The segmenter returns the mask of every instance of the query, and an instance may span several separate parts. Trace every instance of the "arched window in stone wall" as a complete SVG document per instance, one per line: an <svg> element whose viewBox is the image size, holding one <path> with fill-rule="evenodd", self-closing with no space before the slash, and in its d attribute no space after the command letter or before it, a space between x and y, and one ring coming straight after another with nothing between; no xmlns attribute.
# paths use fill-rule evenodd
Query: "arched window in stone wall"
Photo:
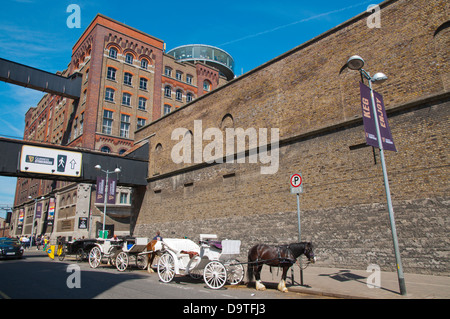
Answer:
<svg viewBox="0 0 450 319"><path fill-rule="evenodd" d="M226 113L223 117L220 124L220 128L222 132L223 136L223 154L226 155L227 153L227 141L229 145L233 145L233 153L236 151L235 146L236 144L234 139L235 139L234 135L227 135L226 133L226 129L230 129L235 127L234 119L232 115L230 113ZM229 148L228 151L232 151Z"/></svg>
<svg viewBox="0 0 450 319"><path fill-rule="evenodd" d="M153 159L153 175L159 175L161 172L161 168L162 170L161 164L163 161L162 157L163 147L161 143L158 143L155 148L154 152L153 153L154 155L152 161Z"/></svg>
<svg viewBox="0 0 450 319"><path fill-rule="evenodd" d="M450 55L449 51L450 45L450 20L441 24L435 31L433 35L433 42L436 54L436 62L435 66L441 77L444 91L448 91L450 88L450 74L449 70L450 64Z"/></svg>
<svg viewBox="0 0 450 319"><path fill-rule="evenodd" d="M220 126L222 130L225 130L227 128L233 128L234 126L234 120L231 114L228 113L222 118Z"/></svg>

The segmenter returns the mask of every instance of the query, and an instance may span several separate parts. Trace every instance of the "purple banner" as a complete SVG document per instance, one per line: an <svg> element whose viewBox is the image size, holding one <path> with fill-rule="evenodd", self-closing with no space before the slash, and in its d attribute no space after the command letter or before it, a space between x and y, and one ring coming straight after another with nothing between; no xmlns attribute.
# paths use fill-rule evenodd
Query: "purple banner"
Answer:
<svg viewBox="0 0 450 319"><path fill-rule="evenodd" d="M96 194L96 199L95 203L104 203L105 181L106 182L105 178L103 177L97 177Z"/></svg>
<svg viewBox="0 0 450 319"><path fill-rule="evenodd" d="M116 190L117 180L114 178L109 178L108 181L108 194L107 203L110 204L115 204L116 198Z"/></svg>
<svg viewBox="0 0 450 319"><path fill-rule="evenodd" d="M41 218L42 214L42 203L37 203L36 208L35 218Z"/></svg>
<svg viewBox="0 0 450 319"><path fill-rule="evenodd" d="M361 105L362 109L363 121L366 139L366 143L371 146L379 148L378 142L374 118L373 117L371 102L370 88L360 82ZM373 91L374 95L375 104L377 112L378 120L382 142L383 150L397 151L395 146L389 126L382 96L378 92Z"/></svg>
<svg viewBox="0 0 450 319"><path fill-rule="evenodd" d="M102 204L104 203L105 190L105 186L106 178L104 177L97 177L97 184L96 199L95 203ZM115 204L116 189L117 181L115 178L108 178L107 200L107 204Z"/></svg>

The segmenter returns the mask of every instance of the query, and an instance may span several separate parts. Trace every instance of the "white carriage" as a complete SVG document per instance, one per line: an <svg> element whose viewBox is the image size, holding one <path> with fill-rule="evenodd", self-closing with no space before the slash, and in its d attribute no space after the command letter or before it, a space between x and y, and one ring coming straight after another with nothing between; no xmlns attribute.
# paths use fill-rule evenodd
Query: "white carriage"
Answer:
<svg viewBox="0 0 450 319"><path fill-rule="evenodd" d="M163 239L162 244L163 248L163 252L159 260L157 268L160 280L167 283L173 280L176 275L183 273L197 279L203 278L207 286L213 289L217 289L221 288L227 283L235 285L242 281L244 274L244 269L241 263L235 259L240 253L241 240L223 240L220 242L216 242L217 236L209 234L200 234L200 246L188 239Z"/></svg>
<svg viewBox="0 0 450 319"><path fill-rule="evenodd" d="M129 265L131 258L134 258L136 265L139 269L145 269L147 266L147 261L148 259L147 254L152 252L147 251L148 238L141 238L126 238L118 240L110 239L98 239L96 244L91 250L89 254L89 263L92 268L97 268L103 261L107 261L110 264L115 265L119 271L125 271Z"/></svg>

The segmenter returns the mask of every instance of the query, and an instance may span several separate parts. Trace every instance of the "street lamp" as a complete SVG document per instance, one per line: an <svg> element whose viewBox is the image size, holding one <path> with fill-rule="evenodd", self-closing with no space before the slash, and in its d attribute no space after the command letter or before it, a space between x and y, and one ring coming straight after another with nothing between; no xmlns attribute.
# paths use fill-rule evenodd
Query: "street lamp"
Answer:
<svg viewBox="0 0 450 319"><path fill-rule="evenodd" d="M396 229L393 209L387 173L384 156L384 152L378 120L374 96L372 87L372 83L375 82L381 83L388 79L384 73L377 73L372 77L363 68L365 61L359 56L354 54L347 62L347 66L349 69L359 71L362 77L366 78L368 81L370 90L373 116L374 118L377 136L384 181L385 189L387 200L391 229L394 247L400 291L402 295L406 295L406 290L402 264L399 249Z"/></svg>
<svg viewBox="0 0 450 319"><path fill-rule="evenodd" d="M120 173L122 169L118 168L117 168L113 171L106 170L102 170L101 165L97 164L95 167L95 169L99 170L105 173L106 175L105 185L104 192L104 203L103 222L103 231L102 233L104 237L105 232L106 212L107 198L108 194L108 190L109 174L114 173Z"/></svg>

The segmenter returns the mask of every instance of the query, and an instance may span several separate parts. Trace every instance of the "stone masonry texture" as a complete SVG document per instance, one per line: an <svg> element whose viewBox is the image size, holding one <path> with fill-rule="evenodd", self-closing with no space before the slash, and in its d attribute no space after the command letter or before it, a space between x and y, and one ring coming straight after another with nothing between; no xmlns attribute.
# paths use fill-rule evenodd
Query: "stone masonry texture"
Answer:
<svg viewBox="0 0 450 319"><path fill-rule="evenodd" d="M403 265L406 272L449 275L449 141L450 86L449 51L450 28L440 27L449 21L450 5L446 0L385 1L381 5L381 28L368 28L366 21L370 13L362 14L270 61L136 132L136 140L148 139L150 147L147 189L139 191L134 204L133 235L153 237L158 229L164 237L187 237L197 241L200 233L215 233L221 238L242 240L240 261L246 261L247 250L256 243L280 244L298 241L296 196L289 193L289 175L301 171L304 182L304 193L300 195L302 239L314 242L319 266L359 268L364 269L370 264L378 264L382 270L395 270L395 261L379 154L378 150L365 145L359 97L359 73L343 67L349 57L358 54L366 60L365 69L371 73L382 72L388 75L388 81L374 85L374 89L383 95L393 136L398 152L385 152L387 167ZM278 128L280 137L279 148L279 167L275 174L261 174L262 162L249 163L248 152L245 163L174 163L170 154L179 140L171 140L171 134L177 128L186 128L195 138L194 120L201 120L203 132L208 128L219 128L225 137L225 128ZM211 141L203 141L202 149Z"/></svg>

